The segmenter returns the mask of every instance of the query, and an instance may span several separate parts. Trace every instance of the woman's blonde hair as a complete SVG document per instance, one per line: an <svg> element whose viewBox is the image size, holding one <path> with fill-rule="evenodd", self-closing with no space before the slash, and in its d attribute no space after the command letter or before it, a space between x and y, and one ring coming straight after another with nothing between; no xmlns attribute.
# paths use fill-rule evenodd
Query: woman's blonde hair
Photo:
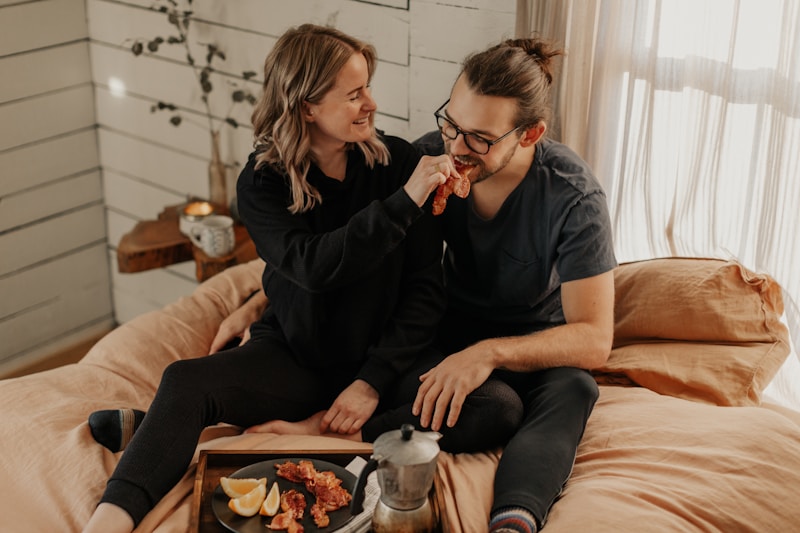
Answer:
<svg viewBox="0 0 800 533"><path fill-rule="evenodd" d="M265 164L273 165L288 176L291 185L292 201L289 211L293 213L305 212L322 200L320 194L307 180L307 173L312 161L308 126L303 117L303 103L319 103L335 83L337 75L353 54L361 53L367 62L370 81L377 65L377 56L374 47L333 28L309 24L305 24L289 30L281 36L265 60L263 92L252 114L252 123L254 128L257 168ZM390 153L373 128L372 137L367 141L355 143L364 155L367 163L372 168L376 162L387 166Z"/></svg>

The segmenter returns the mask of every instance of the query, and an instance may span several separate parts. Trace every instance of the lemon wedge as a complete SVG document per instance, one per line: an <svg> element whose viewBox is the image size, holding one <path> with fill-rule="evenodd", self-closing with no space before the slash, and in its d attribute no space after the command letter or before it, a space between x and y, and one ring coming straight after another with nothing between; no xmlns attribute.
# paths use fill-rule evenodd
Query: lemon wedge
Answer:
<svg viewBox="0 0 800 533"><path fill-rule="evenodd" d="M276 480L272 485L270 490L260 509L259 514L265 516L275 516L279 510L280 506L280 491Z"/></svg>
<svg viewBox="0 0 800 533"><path fill-rule="evenodd" d="M220 477L220 485L224 493L230 498L238 498L243 496L255 489L257 485L262 485L266 488L267 481L266 477L258 479L252 478L236 478Z"/></svg>
<svg viewBox="0 0 800 533"><path fill-rule="evenodd" d="M258 513L266 497L266 489L265 484L259 484L247 494L237 498L231 498L228 505L233 512L244 517L251 517Z"/></svg>

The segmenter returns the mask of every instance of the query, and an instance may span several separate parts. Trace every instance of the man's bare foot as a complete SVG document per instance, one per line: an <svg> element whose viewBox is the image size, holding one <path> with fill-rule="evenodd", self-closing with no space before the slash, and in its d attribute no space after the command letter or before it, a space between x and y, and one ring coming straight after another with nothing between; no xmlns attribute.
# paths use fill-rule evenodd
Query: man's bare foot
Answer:
<svg viewBox="0 0 800 533"><path fill-rule="evenodd" d="M322 419L326 411L321 411L306 419L296 422L290 422L283 420L275 420L247 428L243 433L272 433L284 435L299 435L326 436L342 438L362 442L361 431L353 434L346 434L330 432L322 432L320 429Z"/></svg>

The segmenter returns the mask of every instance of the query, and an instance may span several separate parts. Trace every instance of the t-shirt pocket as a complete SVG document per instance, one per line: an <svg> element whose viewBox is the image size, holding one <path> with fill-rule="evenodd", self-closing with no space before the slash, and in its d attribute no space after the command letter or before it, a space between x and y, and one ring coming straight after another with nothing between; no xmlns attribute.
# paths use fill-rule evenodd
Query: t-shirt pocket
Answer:
<svg viewBox="0 0 800 533"><path fill-rule="evenodd" d="M537 303L546 289L549 276L542 272L541 260L538 256L521 257L519 253L503 249L498 260L498 274L494 292L494 298L507 305L514 306L523 306L530 307Z"/></svg>

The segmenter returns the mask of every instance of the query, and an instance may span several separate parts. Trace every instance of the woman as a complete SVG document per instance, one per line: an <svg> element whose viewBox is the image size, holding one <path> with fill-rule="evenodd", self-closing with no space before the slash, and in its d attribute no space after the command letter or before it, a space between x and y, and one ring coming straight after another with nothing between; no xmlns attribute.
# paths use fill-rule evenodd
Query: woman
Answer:
<svg viewBox="0 0 800 533"><path fill-rule="evenodd" d="M440 169L452 163L446 155L421 159L409 144L397 138L379 135L372 124L376 107L368 87L376 65L374 48L331 28L303 25L284 34L266 59L264 91L252 117L257 144L237 183L239 212L266 266L262 277L264 292L271 302L244 345L203 358L176 362L168 367L146 417L126 449L85 532L131 531L186 471L203 428L221 422L247 427L271 420L294 422L312 419L321 431L369 441L405 422L419 424L410 409L422 374L442 358L430 348L444 305L441 266L442 241L425 203L432 190L446 178ZM465 402L458 426L442 429L441 447L454 451L469 451L496 446L511 434L521 415L521 406L492 393L491 384L475 393Z"/></svg>

